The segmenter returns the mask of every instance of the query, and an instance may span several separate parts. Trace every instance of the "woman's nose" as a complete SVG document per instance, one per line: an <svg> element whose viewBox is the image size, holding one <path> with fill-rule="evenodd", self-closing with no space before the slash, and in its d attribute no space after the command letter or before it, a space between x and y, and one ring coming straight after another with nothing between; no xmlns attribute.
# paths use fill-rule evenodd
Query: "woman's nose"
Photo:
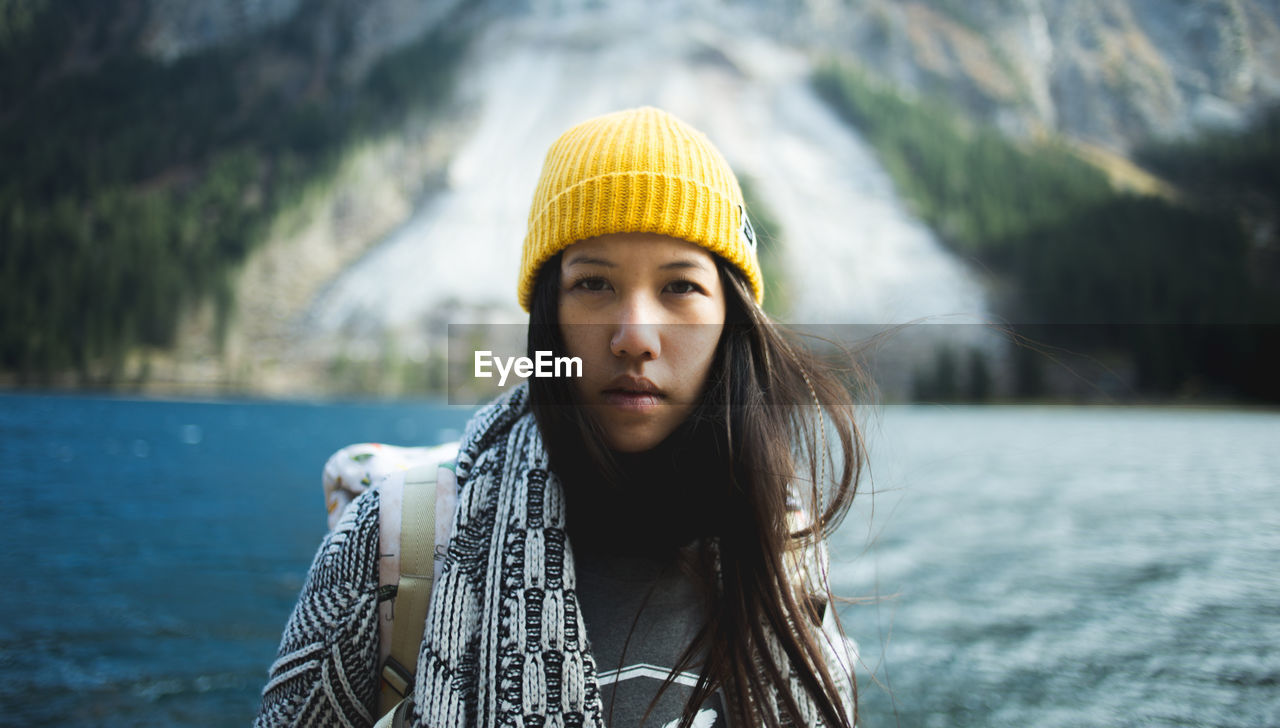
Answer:
<svg viewBox="0 0 1280 728"><path fill-rule="evenodd" d="M631 300L619 309L619 319L615 322L610 344L612 353L619 357L632 357L644 360L654 360L661 354L659 328L655 312L649 312L643 301Z"/></svg>

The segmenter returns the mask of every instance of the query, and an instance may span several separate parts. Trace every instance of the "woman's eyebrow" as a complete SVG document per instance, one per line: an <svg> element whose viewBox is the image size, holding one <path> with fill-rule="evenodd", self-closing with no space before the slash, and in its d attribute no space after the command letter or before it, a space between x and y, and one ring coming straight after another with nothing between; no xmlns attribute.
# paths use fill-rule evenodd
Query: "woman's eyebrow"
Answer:
<svg viewBox="0 0 1280 728"><path fill-rule="evenodd" d="M587 255L583 254L568 259L567 266L580 265L578 264L589 265L597 265L611 268L617 265L609 260L591 257Z"/></svg>
<svg viewBox="0 0 1280 728"><path fill-rule="evenodd" d="M678 260L658 266L660 270L683 269L693 269L706 270L706 266L699 261L688 259L683 260Z"/></svg>

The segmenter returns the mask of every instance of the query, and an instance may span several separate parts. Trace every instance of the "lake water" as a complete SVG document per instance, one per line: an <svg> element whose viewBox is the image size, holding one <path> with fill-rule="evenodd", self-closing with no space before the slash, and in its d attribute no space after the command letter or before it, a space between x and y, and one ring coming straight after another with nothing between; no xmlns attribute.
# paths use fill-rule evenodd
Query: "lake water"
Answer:
<svg viewBox="0 0 1280 728"><path fill-rule="evenodd" d="M864 726L1280 725L1280 578L1280 415L1264 412L1169 409L884 407L868 425L873 462L856 507L832 542L836 591L869 599L843 607L845 628L862 644L861 692ZM52 717L84 725L244 726L250 721L285 622L326 525L318 474L327 456L342 445L368 440L417 445L456 438L471 410L428 404L172 402L69 396L3 395L0 406L0 725L29 725Z"/></svg>

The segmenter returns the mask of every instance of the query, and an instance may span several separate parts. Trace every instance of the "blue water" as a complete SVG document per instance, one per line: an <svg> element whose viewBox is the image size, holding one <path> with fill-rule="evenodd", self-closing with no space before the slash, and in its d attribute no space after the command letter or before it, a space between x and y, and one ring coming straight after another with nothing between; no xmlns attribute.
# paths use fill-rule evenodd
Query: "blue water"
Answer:
<svg viewBox="0 0 1280 728"><path fill-rule="evenodd" d="M833 541L833 574L839 593L873 599L843 607L844 623L864 649L860 681L865 726L1280 725L1280 580L1271 574L1280 558L1280 414L1154 409L888 407L870 424L873 469L855 509ZM456 438L470 410L422 404L197 403L9 395L0 400L0 718L0 725L29 725L52 717L84 725L240 726L250 721L283 627L325 526L319 471L330 452L357 440L419 445Z"/></svg>
<svg viewBox="0 0 1280 728"><path fill-rule="evenodd" d="M420 405L328 405L257 403L186 403L64 397L1 396L0 411L0 581L0 725L32 725L54 715L72 724L115 726L242 726L251 721L284 625L327 524L319 473L328 454L351 442L430 443L458 437L470 409Z"/></svg>
<svg viewBox="0 0 1280 728"><path fill-rule="evenodd" d="M878 596L877 601L844 607L843 622L863 647L862 697L867 726L1280 726L1280 414L1176 409L891 407L871 429L873 478L842 531L834 579L843 595Z"/></svg>

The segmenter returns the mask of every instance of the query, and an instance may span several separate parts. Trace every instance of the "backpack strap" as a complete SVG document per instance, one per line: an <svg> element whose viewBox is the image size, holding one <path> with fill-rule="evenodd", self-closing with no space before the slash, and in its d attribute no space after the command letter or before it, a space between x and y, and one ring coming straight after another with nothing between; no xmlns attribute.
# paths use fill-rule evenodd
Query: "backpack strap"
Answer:
<svg viewBox="0 0 1280 728"><path fill-rule="evenodd" d="M411 468L405 474L400 530L400 573L395 595L390 654L381 669L382 684L379 701L379 712L386 716L412 691L414 675L434 578L434 558L436 523L436 496L437 466L431 465Z"/></svg>

